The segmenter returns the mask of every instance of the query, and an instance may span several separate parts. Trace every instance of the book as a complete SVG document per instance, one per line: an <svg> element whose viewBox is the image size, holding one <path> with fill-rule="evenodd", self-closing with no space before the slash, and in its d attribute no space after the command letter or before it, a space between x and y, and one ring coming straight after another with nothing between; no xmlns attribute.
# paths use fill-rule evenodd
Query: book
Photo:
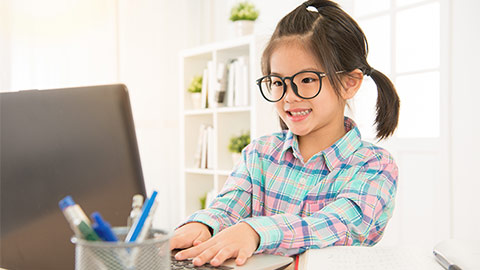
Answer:
<svg viewBox="0 0 480 270"><path fill-rule="evenodd" d="M201 101L201 108L203 108L203 109L207 108L207 102L208 84L208 70L206 67L203 72L202 82Z"/></svg>
<svg viewBox="0 0 480 270"><path fill-rule="evenodd" d="M194 157L194 167L198 168L202 168L201 164L202 160L203 139L203 138L205 130L205 125L203 124L201 124L199 128L199 133L197 141L197 148Z"/></svg>
<svg viewBox="0 0 480 270"><path fill-rule="evenodd" d="M208 61L207 65L208 75L208 84L207 88L208 88L207 94L208 106L209 108L213 108L216 107L216 103L214 97L217 88L218 82L216 78L217 77L215 65L213 61Z"/></svg>
<svg viewBox="0 0 480 270"><path fill-rule="evenodd" d="M223 106L224 104L227 85L227 65L223 63L219 63L217 69L217 78L216 76L217 82L215 92L215 101L218 107L219 106Z"/></svg>
<svg viewBox="0 0 480 270"><path fill-rule="evenodd" d="M211 169L215 168L214 167L214 131L213 127L209 126L207 128L207 144L206 157L207 159L206 168Z"/></svg>
<svg viewBox="0 0 480 270"><path fill-rule="evenodd" d="M248 106L248 69L246 57L238 57L234 64L234 106Z"/></svg>
<svg viewBox="0 0 480 270"><path fill-rule="evenodd" d="M202 142L201 153L201 157L200 168L203 169L207 168L207 144L208 140L207 127L204 127L202 134Z"/></svg>
<svg viewBox="0 0 480 270"><path fill-rule="evenodd" d="M335 269L350 270L366 269L371 270L441 270L443 269L435 260L434 256L430 250L407 246L393 247L382 247L376 246L372 247L360 246L334 246L320 249L309 249L299 257L299 269L308 270L331 270Z"/></svg>
<svg viewBox="0 0 480 270"><path fill-rule="evenodd" d="M227 80L226 99L226 106L228 107L232 107L234 106L235 82L235 65L236 59L233 59L229 61L227 70L228 70Z"/></svg>

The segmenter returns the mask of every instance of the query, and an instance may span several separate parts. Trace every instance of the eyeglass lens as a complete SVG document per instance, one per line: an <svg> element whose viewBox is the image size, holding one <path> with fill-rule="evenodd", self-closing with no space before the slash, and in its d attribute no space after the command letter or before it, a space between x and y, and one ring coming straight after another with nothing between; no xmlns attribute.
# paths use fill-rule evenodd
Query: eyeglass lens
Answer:
<svg viewBox="0 0 480 270"><path fill-rule="evenodd" d="M292 89L295 90L297 96L305 99L312 98L318 94L320 90L321 86L321 78L317 73L311 72L306 71L306 72L297 73L291 80L294 85L292 85ZM259 84L261 92L267 100L274 102L278 101L284 96L284 92L288 89L281 77L274 75L270 75L263 78L262 79Z"/></svg>

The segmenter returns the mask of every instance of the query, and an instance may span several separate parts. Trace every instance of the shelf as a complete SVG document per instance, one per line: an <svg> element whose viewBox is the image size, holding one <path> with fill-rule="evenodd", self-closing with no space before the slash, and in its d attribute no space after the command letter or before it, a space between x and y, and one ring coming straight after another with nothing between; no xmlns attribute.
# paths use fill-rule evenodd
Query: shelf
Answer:
<svg viewBox="0 0 480 270"><path fill-rule="evenodd" d="M247 112L251 110L251 107L219 107L221 108L217 108L217 112L220 113L240 112Z"/></svg>
<svg viewBox="0 0 480 270"><path fill-rule="evenodd" d="M186 173L192 174L209 175L216 175L214 174L221 176L228 176L231 174L232 170L221 170L205 169L191 168L187 168L183 171Z"/></svg>
<svg viewBox="0 0 480 270"><path fill-rule="evenodd" d="M231 154L228 149L230 138L249 131L252 138L261 135L278 131L278 116L274 113L273 106L262 98L253 79L261 77L260 64L261 52L269 38L254 36L246 36L236 39L209 44L200 47L184 50L180 55L180 63L179 94L181 110L180 115L181 141L180 171L181 191L180 195L182 201L181 214L184 218L200 208L199 199L210 191L219 192L231 174L234 165ZM193 77L202 74L209 65L213 65L215 70L218 65L227 63L235 58L245 60L247 67L247 83L248 100L239 104L249 104L248 106L228 107L223 106L203 109L195 109L190 95L186 90ZM211 135L213 148L207 148L207 155L211 153L209 164L209 169L203 169L195 168L198 164L199 149L204 149L202 135L205 126L212 127L213 131Z"/></svg>
<svg viewBox="0 0 480 270"><path fill-rule="evenodd" d="M246 107L222 107L214 108L202 109L190 110L186 110L182 113L186 116L197 115L207 115L215 113L213 112L222 113L228 113L243 112L247 112L251 110L250 106Z"/></svg>
<svg viewBox="0 0 480 270"><path fill-rule="evenodd" d="M185 171L187 173L195 174L210 175L214 175L215 173L215 171L211 169L207 169L191 168L186 168Z"/></svg>
<svg viewBox="0 0 480 270"><path fill-rule="evenodd" d="M188 110L184 111L184 115L188 116L189 115L205 115L212 114L214 110L212 109L200 109L196 110Z"/></svg>

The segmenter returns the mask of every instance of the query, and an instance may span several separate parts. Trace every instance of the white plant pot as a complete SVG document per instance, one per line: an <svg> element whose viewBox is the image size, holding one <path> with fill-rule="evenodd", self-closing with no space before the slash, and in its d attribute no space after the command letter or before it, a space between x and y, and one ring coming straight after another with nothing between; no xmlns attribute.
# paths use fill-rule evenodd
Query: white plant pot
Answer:
<svg viewBox="0 0 480 270"><path fill-rule="evenodd" d="M234 166L237 164L241 157L241 153L231 153L232 157L232 161Z"/></svg>
<svg viewBox="0 0 480 270"><path fill-rule="evenodd" d="M201 109L201 93L190 93L191 101L192 101L192 105L193 109L198 110L196 109Z"/></svg>
<svg viewBox="0 0 480 270"><path fill-rule="evenodd" d="M253 34L254 25L254 21L248 20L237 20L239 21L234 21L234 27L235 31L234 31L236 36L240 36L249 35Z"/></svg>

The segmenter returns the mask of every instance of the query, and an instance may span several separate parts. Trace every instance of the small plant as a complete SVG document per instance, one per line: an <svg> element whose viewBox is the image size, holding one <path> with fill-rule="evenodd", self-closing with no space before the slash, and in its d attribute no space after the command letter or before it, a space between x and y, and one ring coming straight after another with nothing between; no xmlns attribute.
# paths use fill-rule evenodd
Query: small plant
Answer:
<svg viewBox="0 0 480 270"><path fill-rule="evenodd" d="M241 153L241 152L250 142L250 134L249 132L245 132L238 136L235 136L231 137L230 142L228 147L230 152L235 153Z"/></svg>
<svg viewBox="0 0 480 270"><path fill-rule="evenodd" d="M230 19L231 21L246 20L254 21L258 18L259 14L259 11L255 9L255 6L251 3L244 1L245 2L241 2L234 6L231 10L231 14Z"/></svg>
<svg viewBox="0 0 480 270"><path fill-rule="evenodd" d="M200 93L202 89L202 85L203 77L201 76L194 76L187 90L188 92L193 93Z"/></svg>
<svg viewBox="0 0 480 270"><path fill-rule="evenodd" d="M199 198L200 203L201 207L201 209L205 209L206 207L206 202L207 194L205 194L205 195Z"/></svg>

